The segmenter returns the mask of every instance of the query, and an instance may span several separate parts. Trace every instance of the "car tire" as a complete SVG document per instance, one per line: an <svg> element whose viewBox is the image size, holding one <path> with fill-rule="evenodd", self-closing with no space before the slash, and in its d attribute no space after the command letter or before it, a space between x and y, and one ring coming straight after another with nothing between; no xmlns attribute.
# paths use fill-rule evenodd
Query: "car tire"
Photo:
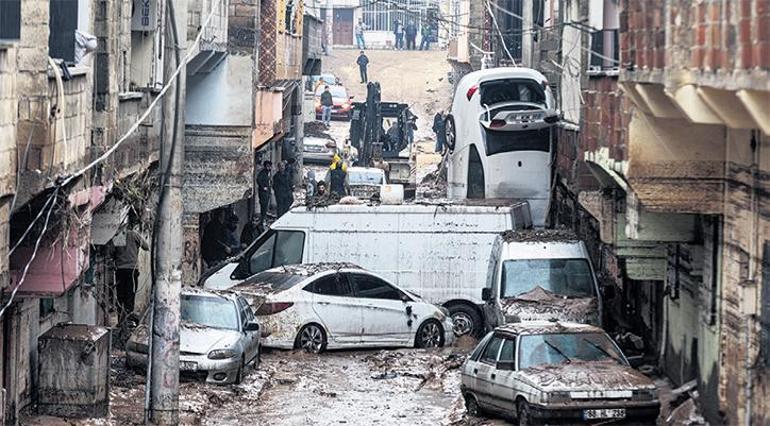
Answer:
<svg viewBox="0 0 770 426"><path fill-rule="evenodd" d="M295 345L296 349L302 349L308 352L317 354L325 351L327 344L327 339L325 331L320 325L313 323L304 326L299 332L296 338Z"/></svg>
<svg viewBox="0 0 770 426"><path fill-rule="evenodd" d="M446 306L455 325L454 332L456 337L468 334L475 337L479 335L482 327L482 320L481 316L476 308L468 305L460 303Z"/></svg>
<svg viewBox="0 0 770 426"><path fill-rule="evenodd" d="M449 152L453 152L456 144L456 130L455 121L452 115L448 115L445 121L445 140L446 146Z"/></svg>
<svg viewBox="0 0 770 426"><path fill-rule="evenodd" d="M439 322L433 319L429 319L420 325L415 336L415 347L420 348L431 348L442 347L444 344L444 332L443 328Z"/></svg>
<svg viewBox="0 0 770 426"><path fill-rule="evenodd" d="M241 362L237 371L234 383L237 384L241 384L243 381L244 374L244 370L246 365L245 360L245 359L242 355Z"/></svg>
<svg viewBox="0 0 770 426"><path fill-rule="evenodd" d="M465 392L464 397L465 405L467 414L472 417L482 417L483 411L478 402L477 398L471 392Z"/></svg>
<svg viewBox="0 0 770 426"><path fill-rule="evenodd" d="M531 415L529 404L524 399L518 401L517 406L517 417L518 425L523 426L533 425L534 424L532 420Z"/></svg>

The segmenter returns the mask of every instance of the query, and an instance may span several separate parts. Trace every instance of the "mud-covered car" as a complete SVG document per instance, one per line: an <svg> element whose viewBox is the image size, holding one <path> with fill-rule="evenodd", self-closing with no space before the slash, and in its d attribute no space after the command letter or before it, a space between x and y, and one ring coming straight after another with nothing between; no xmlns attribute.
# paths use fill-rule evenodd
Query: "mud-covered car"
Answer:
<svg viewBox="0 0 770 426"><path fill-rule="evenodd" d="M329 349L361 347L439 347L453 342L454 337L452 320L446 309L429 303L374 274L357 266L344 263L287 265L261 272L228 289L242 295L252 304L263 328L263 346L284 349L299 348L316 353Z"/></svg>
<svg viewBox="0 0 770 426"><path fill-rule="evenodd" d="M483 338L463 365L461 390L469 413L473 415L489 412L516 419L522 425L542 422L571 424L607 422L620 423L654 424L661 408L656 387L651 379L631 367L622 352L607 334L600 328L586 324L536 321L504 325L490 332Z"/></svg>
<svg viewBox="0 0 770 426"><path fill-rule="evenodd" d="M253 362L258 364L260 353L260 327L248 303L243 297L227 292L214 292L191 289L184 289L181 296L180 353L179 366L181 375L217 384L240 383L247 365ZM148 314L131 335L126 345L126 358L128 366L135 369L146 369L148 357Z"/></svg>
<svg viewBox="0 0 770 426"><path fill-rule="evenodd" d="M384 172L381 168L365 167L350 167L348 170L348 181L350 189L350 195L363 199L369 199L375 194L379 195L381 186L388 183ZM328 172L326 180L329 181Z"/></svg>

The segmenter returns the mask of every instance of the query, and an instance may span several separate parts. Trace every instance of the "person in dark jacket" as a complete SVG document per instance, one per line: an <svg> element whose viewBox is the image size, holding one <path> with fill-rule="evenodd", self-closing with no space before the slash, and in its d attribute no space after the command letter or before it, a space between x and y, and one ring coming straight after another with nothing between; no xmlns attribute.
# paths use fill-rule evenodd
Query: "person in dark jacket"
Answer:
<svg viewBox="0 0 770 426"><path fill-rule="evenodd" d="M112 239L113 254L115 263L115 282L119 320L121 324L134 310L134 304L136 289L138 285L139 269L137 264L139 250L149 250L149 244L142 235L132 228L136 225L137 220L133 219L129 219L129 225L128 229L122 231Z"/></svg>
<svg viewBox="0 0 770 426"><path fill-rule="evenodd" d="M293 201L293 187L291 179L291 175L286 169L284 162L280 162L278 165L278 170L273 176L273 188L277 205L277 216L280 217L289 210Z"/></svg>
<svg viewBox="0 0 770 426"><path fill-rule="evenodd" d="M225 210L217 209L212 212L210 216L210 220L204 229L201 245L203 259L208 267L212 267L219 262L227 257L225 250L226 244L224 240L226 226L225 223Z"/></svg>
<svg viewBox="0 0 770 426"><path fill-rule="evenodd" d="M432 129L436 135L435 153L442 153L443 151L446 139L445 130L445 120L444 115L442 110L434 116L434 120Z"/></svg>
<svg viewBox="0 0 770 426"><path fill-rule="evenodd" d="M271 195L271 177L272 161L264 161L262 170L258 173L257 177L258 195L260 207L260 226L264 226L266 221Z"/></svg>
<svg viewBox="0 0 770 426"><path fill-rule="evenodd" d="M361 83L367 83L368 81L367 66L368 68L369 60L365 54L363 50L362 50L356 62L358 63L361 79Z"/></svg>
<svg viewBox="0 0 770 426"><path fill-rule="evenodd" d="M410 21L405 28L406 46L407 50L414 50L416 47L416 38L418 30L416 26L413 21Z"/></svg>
<svg viewBox="0 0 770 426"><path fill-rule="evenodd" d="M394 28L393 30L395 38L395 49L400 50L404 49L404 27L402 23L397 19L394 23Z"/></svg>
<svg viewBox="0 0 770 426"><path fill-rule="evenodd" d="M321 107L321 118L324 125L328 128L330 125L332 110L334 104L332 95L330 89L328 85L326 85L325 88L320 97Z"/></svg>
<svg viewBox="0 0 770 426"><path fill-rule="evenodd" d="M348 190L349 187L347 181L347 173L344 166L341 160L336 166L330 170L329 174L330 188L330 192L335 194L341 198L347 196L349 191Z"/></svg>
<svg viewBox="0 0 770 426"><path fill-rule="evenodd" d="M257 216L253 216L251 220L245 224L243 228L240 236L240 240L241 248L244 249L250 245L262 232L261 225L258 221Z"/></svg>

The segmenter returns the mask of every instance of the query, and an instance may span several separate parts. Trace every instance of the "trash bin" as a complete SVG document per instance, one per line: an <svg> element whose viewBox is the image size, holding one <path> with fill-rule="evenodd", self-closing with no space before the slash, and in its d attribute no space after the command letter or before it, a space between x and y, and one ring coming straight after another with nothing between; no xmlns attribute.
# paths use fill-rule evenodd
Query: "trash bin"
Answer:
<svg viewBox="0 0 770 426"><path fill-rule="evenodd" d="M76 324L62 324L54 327L38 338L38 385L37 398L39 414L63 417L104 417L108 414L110 365L110 330L104 327Z"/></svg>

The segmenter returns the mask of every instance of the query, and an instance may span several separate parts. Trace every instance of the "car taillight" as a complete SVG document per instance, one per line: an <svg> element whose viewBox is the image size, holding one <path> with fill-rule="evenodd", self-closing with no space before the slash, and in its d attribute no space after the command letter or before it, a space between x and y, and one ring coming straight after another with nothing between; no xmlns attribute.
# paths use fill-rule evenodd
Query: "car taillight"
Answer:
<svg viewBox="0 0 770 426"><path fill-rule="evenodd" d="M505 126L506 125L506 121L504 120L495 119L490 122L490 128L500 128Z"/></svg>
<svg viewBox="0 0 770 426"><path fill-rule="evenodd" d="M277 302L275 303L264 303L259 307L255 313L255 315L260 316L270 315L278 313L283 311L294 305L290 302Z"/></svg>
<svg viewBox="0 0 770 426"><path fill-rule="evenodd" d="M468 90L467 95L467 99L470 100L476 92L478 89L478 85L474 85Z"/></svg>

